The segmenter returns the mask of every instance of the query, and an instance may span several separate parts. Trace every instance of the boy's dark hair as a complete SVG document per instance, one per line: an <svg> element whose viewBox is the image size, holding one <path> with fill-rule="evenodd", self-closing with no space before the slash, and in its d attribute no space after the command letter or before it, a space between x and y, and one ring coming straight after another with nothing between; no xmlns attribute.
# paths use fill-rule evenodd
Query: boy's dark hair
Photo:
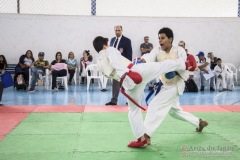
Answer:
<svg viewBox="0 0 240 160"><path fill-rule="evenodd" d="M84 50L84 51L89 57L90 53L90 50Z"/></svg>
<svg viewBox="0 0 240 160"><path fill-rule="evenodd" d="M221 58L217 58L217 61L222 61Z"/></svg>
<svg viewBox="0 0 240 160"><path fill-rule="evenodd" d="M170 38L174 39L173 31L169 28L165 27L161 29L160 29L158 33L158 35L163 33L166 34L167 37Z"/></svg>
<svg viewBox="0 0 240 160"><path fill-rule="evenodd" d="M108 38L104 38L104 37L99 36L97 37L93 40L93 45L96 51L99 52L103 49L103 45L107 45L108 43Z"/></svg>
<svg viewBox="0 0 240 160"><path fill-rule="evenodd" d="M89 55L88 57L88 61L92 62L93 58L92 55Z"/></svg>

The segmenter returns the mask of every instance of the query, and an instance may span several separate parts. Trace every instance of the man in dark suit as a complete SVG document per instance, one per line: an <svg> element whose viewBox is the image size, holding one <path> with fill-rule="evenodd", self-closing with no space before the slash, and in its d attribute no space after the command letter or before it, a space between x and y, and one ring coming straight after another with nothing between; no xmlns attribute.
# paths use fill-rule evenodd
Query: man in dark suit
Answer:
<svg viewBox="0 0 240 160"><path fill-rule="evenodd" d="M116 37L113 37L110 42L110 46L111 46L118 49L121 53L121 55L130 60L131 62L132 60L132 51L131 40L128 38L122 35L122 26L119 25L114 27ZM105 104L106 105L117 105L118 98L120 87L120 83L118 81L114 80L113 79L112 88L112 96L111 101Z"/></svg>

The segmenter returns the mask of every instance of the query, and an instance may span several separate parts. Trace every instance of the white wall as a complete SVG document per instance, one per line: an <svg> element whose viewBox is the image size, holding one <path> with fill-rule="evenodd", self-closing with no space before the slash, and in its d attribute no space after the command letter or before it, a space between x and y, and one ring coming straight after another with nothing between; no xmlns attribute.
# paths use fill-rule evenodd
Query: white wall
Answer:
<svg viewBox="0 0 240 160"><path fill-rule="evenodd" d="M239 56L240 52L240 18L158 18L126 17L103 17L81 16L49 16L4 14L0 14L0 54L4 54L6 56L8 63L17 63L20 55L25 53L30 48L33 52L36 59L39 51L45 51L47 60L52 61L57 51L61 51L66 59L69 51L73 51L78 59L82 56L82 50L89 49L96 58L96 53L93 48L92 41L96 36L101 35L110 38L114 36L114 26L120 23L123 27L123 34L131 39L133 48L134 58L140 55L139 45L143 42L143 38L146 34L150 37L150 41L156 46L158 45L158 32L161 27L170 27L174 33L174 43L176 44L181 40L185 41L190 53L197 54L200 50L206 53L210 51L214 52L215 56L223 58L223 62L230 62L240 67L240 60Z"/></svg>
<svg viewBox="0 0 240 160"><path fill-rule="evenodd" d="M121 0L117 1L109 0L97 0L97 15L104 16L132 16L165 17L237 17L238 7L238 0Z"/></svg>
<svg viewBox="0 0 240 160"><path fill-rule="evenodd" d="M118 0L120 1L112 0L96 0L96 15L101 16L132 16L155 17L238 17L238 0ZM20 0L20 13L25 14L41 14L64 15L91 15L91 0ZM17 0L0 0L0 13L17 13Z"/></svg>

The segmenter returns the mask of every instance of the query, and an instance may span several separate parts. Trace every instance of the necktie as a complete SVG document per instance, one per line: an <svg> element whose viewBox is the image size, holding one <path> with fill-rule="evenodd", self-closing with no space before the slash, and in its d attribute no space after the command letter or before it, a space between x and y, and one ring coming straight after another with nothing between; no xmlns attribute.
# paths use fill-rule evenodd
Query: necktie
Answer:
<svg viewBox="0 0 240 160"><path fill-rule="evenodd" d="M118 41L118 37L114 44L114 48L116 48Z"/></svg>

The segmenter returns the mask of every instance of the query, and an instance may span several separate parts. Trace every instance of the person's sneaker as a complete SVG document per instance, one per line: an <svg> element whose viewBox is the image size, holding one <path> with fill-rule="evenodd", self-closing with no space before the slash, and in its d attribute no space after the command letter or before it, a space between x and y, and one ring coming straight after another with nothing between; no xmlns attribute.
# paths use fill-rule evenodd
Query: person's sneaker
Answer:
<svg viewBox="0 0 240 160"><path fill-rule="evenodd" d="M199 119L199 126L200 127L196 128L196 132L202 132L203 128L207 126L208 124L208 122L206 121L201 120L203 119Z"/></svg>
<svg viewBox="0 0 240 160"><path fill-rule="evenodd" d="M52 89L52 92L57 92L58 90L59 89L56 88Z"/></svg>
<svg viewBox="0 0 240 160"><path fill-rule="evenodd" d="M39 78L42 82L43 81L43 77L41 73L39 73Z"/></svg>
<svg viewBox="0 0 240 160"><path fill-rule="evenodd" d="M104 105L116 105L118 104L111 102L109 102Z"/></svg>
<svg viewBox="0 0 240 160"><path fill-rule="evenodd" d="M138 139L133 141L131 141L128 145L128 147L133 148L142 148L147 147L148 143L147 140L141 141L141 138Z"/></svg>
<svg viewBox="0 0 240 160"><path fill-rule="evenodd" d="M64 90L65 88L65 87L61 85L57 87L59 88L57 89Z"/></svg>
<svg viewBox="0 0 240 160"><path fill-rule="evenodd" d="M27 91L31 92L35 92L35 89L33 88L31 88Z"/></svg>
<svg viewBox="0 0 240 160"><path fill-rule="evenodd" d="M223 90L219 90L219 92L223 92L228 90L225 88L221 89Z"/></svg>
<svg viewBox="0 0 240 160"><path fill-rule="evenodd" d="M231 89L227 89L227 91L233 91Z"/></svg>
<svg viewBox="0 0 240 160"><path fill-rule="evenodd" d="M210 87L210 91L214 91L216 90L212 87Z"/></svg>
<svg viewBox="0 0 240 160"><path fill-rule="evenodd" d="M105 89L100 90L103 92L104 92L108 91Z"/></svg>

